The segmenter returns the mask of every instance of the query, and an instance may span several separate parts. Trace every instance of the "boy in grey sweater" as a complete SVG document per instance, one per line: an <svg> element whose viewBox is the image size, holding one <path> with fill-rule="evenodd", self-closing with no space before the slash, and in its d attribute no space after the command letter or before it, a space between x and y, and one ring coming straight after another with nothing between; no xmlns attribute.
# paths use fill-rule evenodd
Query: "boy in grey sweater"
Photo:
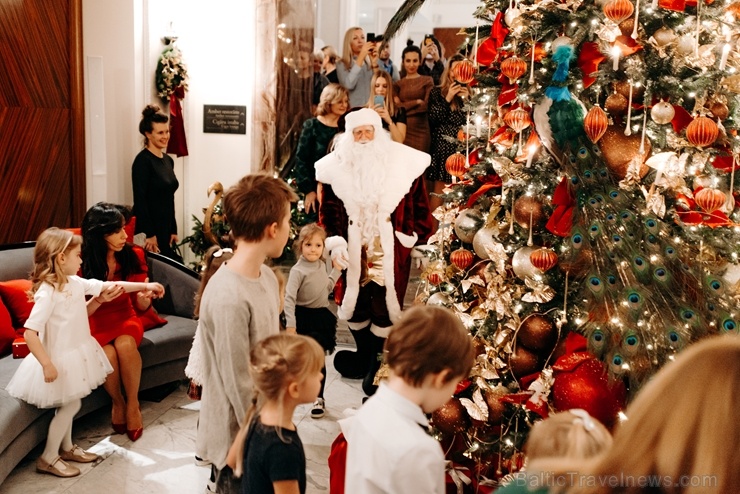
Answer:
<svg viewBox="0 0 740 494"><path fill-rule="evenodd" d="M262 174L252 174L244 177L223 195L223 209L229 223L236 247L233 257L214 274L203 293L200 308L200 323L204 377L198 433L198 443L203 445L205 456L212 464L211 478L206 490L223 494L240 492L241 481L233 477L232 469L226 463L227 453L244 419L253 395L252 383L248 371L249 353L253 344L267 336L279 333L280 298L277 279L271 269L264 264L265 259L279 257L288 239L290 228L290 203L297 200L295 193L281 180Z"/></svg>

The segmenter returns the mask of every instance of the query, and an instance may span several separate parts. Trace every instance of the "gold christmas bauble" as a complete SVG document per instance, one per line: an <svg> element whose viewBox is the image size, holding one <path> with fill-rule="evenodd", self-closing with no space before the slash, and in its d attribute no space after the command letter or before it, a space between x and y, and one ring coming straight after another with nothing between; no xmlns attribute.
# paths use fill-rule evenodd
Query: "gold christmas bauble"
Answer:
<svg viewBox="0 0 740 494"><path fill-rule="evenodd" d="M625 20L621 22L618 26L622 35L629 37L632 33L634 29L634 17L630 17Z"/></svg>
<svg viewBox="0 0 740 494"><path fill-rule="evenodd" d="M673 42L677 39L677 36L673 30L669 28L664 26L654 32L652 36L656 43L659 47L663 47Z"/></svg>
<svg viewBox="0 0 740 494"><path fill-rule="evenodd" d="M536 372L539 368L538 355L521 345L517 345L516 350L510 354L509 361L510 370L516 378L520 378Z"/></svg>
<svg viewBox="0 0 740 494"><path fill-rule="evenodd" d="M675 110L671 104L662 100L655 104L651 110L650 116L653 121L658 124L662 125L670 123L673 119L675 115Z"/></svg>
<svg viewBox="0 0 740 494"><path fill-rule="evenodd" d="M545 219L545 213L543 204L539 199L533 196L523 195L516 199L513 210L515 220L522 228L529 229L531 220L532 227L536 230Z"/></svg>
<svg viewBox="0 0 740 494"><path fill-rule="evenodd" d="M630 83L627 81L619 81L614 84L615 91L623 96L628 99L630 91ZM637 101L641 101L644 94L645 89L643 85L632 84L632 93L633 103Z"/></svg>
<svg viewBox="0 0 740 494"><path fill-rule="evenodd" d="M508 394L508 390L502 386L484 391L484 399L489 409L488 419L488 423L495 425L500 423L506 408L505 404L499 399Z"/></svg>
<svg viewBox="0 0 740 494"><path fill-rule="evenodd" d="M641 141L641 137L640 133L625 137L623 127L612 126L608 127L604 135L600 140L599 145L608 169L611 171L614 176L621 180L626 176L628 167L633 158L640 156L639 151ZM651 148L650 140L646 139L644 150L640 158L641 162L639 177L643 177L649 172L649 167L643 163L650 154Z"/></svg>
<svg viewBox="0 0 740 494"><path fill-rule="evenodd" d="M551 318L545 315L536 313L528 316L521 323L517 333L517 341L528 349L541 354L544 351L547 355L553 348L557 339L557 329Z"/></svg>
<svg viewBox="0 0 740 494"><path fill-rule="evenodd" d="M714 117L719 119L719 120L723 121L727 119L729 115L729 110L727 105L721 102L715 102L710 105L709 109Z"/></svg>
<svg viewBox="0 0 740 494"><path fill-rule="evenodd" d="M696 47L696 40L694 34L685 34L677 40L676 48L676 52L680 55L687 55L691 54L695 51Z"/></svg>
<svg viewBox="0 0 740 494"><path fill-rule="evenodd" d="M450 401L432 413L432 423L438 430L444 434L450 435L461 432L467 428L469 424L468 416L466 410L458 398L452 398Z"/></svg>
<svg viewBox="0 0 740 494"><path fill-rule="evenodd" d="M622 115L626 113L628 105L628 99L620 93L614 92L608 96L604 104L605 108L610 114L615 115Z"/></svg>

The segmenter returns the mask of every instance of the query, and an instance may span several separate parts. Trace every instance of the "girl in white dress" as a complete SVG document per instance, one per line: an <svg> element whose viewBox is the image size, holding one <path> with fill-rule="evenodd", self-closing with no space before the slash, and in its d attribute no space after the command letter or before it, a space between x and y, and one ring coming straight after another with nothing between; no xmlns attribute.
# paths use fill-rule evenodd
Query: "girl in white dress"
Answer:
<svg viewBox="0 0 740 494"><path fill-rule="evenodd" d="M31 354L24 359L6 389L10 395L41 408L58 407L50 424L46 446L36 465L37 471L63 477L78 476L81 470L65 462L88 463L97 460L97 455L85 451L71 441L72 422L81 405L81 399L101 384L112 370L104 351L90 333L85 296L117 296L123 291L148 291L150 296L162 297L165 289L157 283L107 282L88 280L75 276L81 265L81 237L57 228L49 228L39 236L34 251L34 266L31 276L34 305L26 324L24 336Z"/></svg>

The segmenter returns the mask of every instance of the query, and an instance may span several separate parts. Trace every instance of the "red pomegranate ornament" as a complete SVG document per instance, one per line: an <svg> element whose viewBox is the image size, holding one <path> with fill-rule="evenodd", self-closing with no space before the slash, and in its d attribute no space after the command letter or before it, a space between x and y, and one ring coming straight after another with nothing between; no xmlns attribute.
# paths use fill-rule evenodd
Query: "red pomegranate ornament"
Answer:
<svg viewBox="0 0 740 494"><path fill-rule="evenodd" d="M708 188L704 188L695 193L694 197L697 205L706 212L710 213L719 209L725 204L727 198L724 192L717 189Z"/></svg>
<svg viewBox="0 0 740 494"><path fill-rule="evenodd" d="M717 124L710 118L703 116L698 116L686 127L686 136L689 142L694 146L701 147L705 147L715 142L719 134L719 130Z"/></svg>
<svg viewBox="0 0 740 494"><path fill-rule="evenodd" d="M459 270L465 270L471 266L474 258L473 254L469 251L463 248L453 251L450 255L450 262L456 266Z"/></svg>
<svg viewBox="0 0 740 494"><path fill-rule="evenodd" d="M530 126L532 122L529 112L520 107L508 112L503 118L505 124L518 133L524 130Z"/></svg>
<svg viewBox="0 0 740 494"><path fill-rule="evenodd" d="M513 85L520 77L526 73L527 67L527 62L515 55L502 61L500 66L500 70L505 76L509 78L509 82Z"/></svg>
<svg viewBox="0 0 740 494"><path fill-rule="evenodd" d="M473 81L475 72L475 68L472 62L468 58L460 61L455 64L452 70L454 79L458 82L462 84L468 84Z"/></svg>
<svg viewBox="0 0 740 494"><path fill-rule="evenodd" d="M615 23L618 24L630 17L634 11L634 5L628 0L612 0L604 5L603 10L606 17Z"/></svg>
<svg viewBox="0 0 740 494"><path fill-rule="evenodd" d="M464 155L458 152L453 154L448 157L445 163L445 167L448 173L453 176L459 178L463 177L466 169L466 160Z"/></svg>
<svg viewBox="0 0 740 494"><path fill-rule="evenodd" d="M540 248L530 254L530 261L532 265L544 272L546 272L555 266L558 261L558 255L553 250L546 248Z"/></svg>
<svg viewBox="0 0 740 494"><path fill-rule="evenodd" d="M607 130L608 124L608 118L606 113L598 104L589 110L584 120L584 128L589 139L593 143L597 143Z"/></svg>

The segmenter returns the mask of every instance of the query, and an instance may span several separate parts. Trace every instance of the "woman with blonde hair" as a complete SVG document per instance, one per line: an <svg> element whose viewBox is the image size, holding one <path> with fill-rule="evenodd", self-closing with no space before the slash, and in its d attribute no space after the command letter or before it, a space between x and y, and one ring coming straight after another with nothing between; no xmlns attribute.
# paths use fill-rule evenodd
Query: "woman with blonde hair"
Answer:
<svg viewBox="0 0 740 494"><path fill-rule="evenodd" d="M740 406L740 339L736 334L708 338L694 344L661 369L641 391L626 410L627 420L620 425L614 435L613 445L607 453L586 468L575 484L574 493L616 493L625 494L642 492L691 494L698 493L740 493L740 457L737 452L740 441L740 423L737 419L737 412Z"/></svg>
<svg viewBox="0 0 740 494"><path fill-rule="evenodd" d="M314 163L327 154L329 144L338 131L338 119L348 110L348 93L346 89L338 84L331 83L323 89L316 112L317 116L304 122L297 148L293 172L299 192L304 194L304 205L306 213L316 215L318 210L317 190L318 186L315 176Z"/></svg>
<svg viewBox="0 0 740 494"><path fill-rule="evenodd" d="M350 27L345 34L343 46L342 58L337 65L337 76L340 84L348 90L350 107L357 107L364 106L370 90L370 83L374 70L378 69L378 54L375 41L371 40L366 41L364 31L359 27Z"/></svg>
<svg viewBox="0 0 740 494"><path fill-rule="evenodd" d="M572 473L577 472L586 459L592 458L606 451L612 445L612 437L607 428L581 408L553 414L534 425L529 435L524 449L527 456L526 470L514 476L510 482L495 492L499 494L535 493L542 494L562 492L571 485Z"/></svg>
<svg viewBox="0 0 740 494"><path fill-rule="evenodd" d="M407 123L406 112L404 108L395 105L393 91L392 76L384 70L376 70L371 81L371 86L370 95L366 107L373 109L378 113L382 121L383 128L389 132L393 141L403 143L406 135Z"/></svg>

